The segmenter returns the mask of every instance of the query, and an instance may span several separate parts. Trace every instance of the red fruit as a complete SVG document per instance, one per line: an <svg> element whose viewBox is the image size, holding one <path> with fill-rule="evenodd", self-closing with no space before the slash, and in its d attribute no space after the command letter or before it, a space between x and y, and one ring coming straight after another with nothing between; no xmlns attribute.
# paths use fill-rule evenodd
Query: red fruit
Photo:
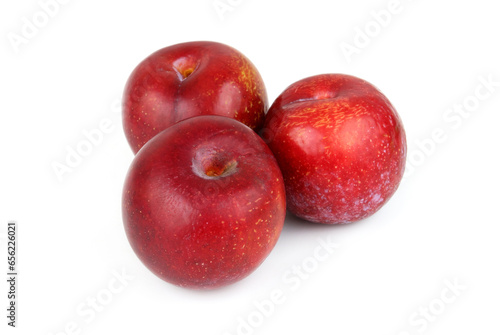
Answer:
<svg viewBox="0 0 500 335"><path fill-rule="evenodd" d="M164 48L154 53L141 62L132 73L125 87L123 102L123 125L128 142L135 154L148 141L158 133L181 120L198 115L220 115L233 118L258 131L262 127L268 107L268 100L264 82L254 65L240 52L224 44L203 41L178 44Z"/></svg>
<svg viewBox="0 0 500 335"><path fill-rule="evenodd" d="M403 175L406 156L406 142L404 129L400 118L388 99L370 83L352 76L337 74L324 74L303 79L289 86L276 100L269 110L262 133L263 138L267 141L281 168L285 182L288 208L295 215L310 221L334 224L353 222L370 216L382 207L396 191Z"/></svg>
<svg viewBox="0 0 500 335"><path fill-rule="evenodd" d="M260 137L248 127L230 118L218 116L199 116L182 121L160 133L145 145L135 157L128 173L123 192L123 216L126 233L132 248L140 259L151 271L164 280L177 285L193 288L214 288L233 283L247 276L259 266L268 255L276 243L282 228L286 211L284 187L282 176L274 156Z"/></svg>

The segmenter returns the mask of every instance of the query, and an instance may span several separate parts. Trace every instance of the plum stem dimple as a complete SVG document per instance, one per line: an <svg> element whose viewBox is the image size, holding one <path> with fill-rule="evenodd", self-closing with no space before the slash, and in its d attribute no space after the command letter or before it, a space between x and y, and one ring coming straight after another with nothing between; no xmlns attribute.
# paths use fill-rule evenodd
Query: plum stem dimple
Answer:
<svg viewBox="0 0 500 335"><path fill-rule="evenodd" d="M235 160L227 162L224 164L220 164L221 162L214 161L210 162L208 166L205 169L205 174L210 177L222 177L231 174L236 169L237 163Z"/></svg>
<svg viewBox="0 0 500 335"><path fill-rule="evenodd" d="M195 68L189 68L179 69L181 68L174 67L175 70L180 81L184 81L186 79L194 72Z"/></svg>
<svg viewBox="0 0 500 335"><path fill-rule="evenodd" d="M191 74L194 72L194 68L186 68L188 69L184 69L181 73L181 74L183 78L184 79L185 79Z"/></svg>
<svg viewBox="0 0 500 335"><path fill-rule="evenodd" d="M216 152L201 152L196 155L193 159L192 164L192 169L195 174L200 177L204 179L217 179L231 175L237 171L237 161L234 159L229 159L219 152L215 151Z"/></svg>
<svg viewBox="0 0 500 335"><path fill-rule="evenodd" d="M195 71L199 64L199 63L193 60L188 57L184 57L177 60L173 63L173 67L177 74L180 81L184 81L185 80Z"/></svg>

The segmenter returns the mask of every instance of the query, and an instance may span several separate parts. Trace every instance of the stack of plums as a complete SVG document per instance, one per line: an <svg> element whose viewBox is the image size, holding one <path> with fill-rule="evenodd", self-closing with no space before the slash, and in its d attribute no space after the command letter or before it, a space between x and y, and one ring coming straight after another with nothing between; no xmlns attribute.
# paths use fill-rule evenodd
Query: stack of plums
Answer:
<svg viewBox="0 0 500 335"><path fill-rule="evenodd" d="M373 85L359 78L342 74L320 74L297 81L284 90L269 108L265 84L255 66L239 51L221 43L202 41L173 45L155 52L141 62L133 71L126 84L123 100L123 125L127 140L136 155L129 169L124 186L122 202L124 227L131 246L143 264L164 281L184 287L205 289L221 287L242 279L255 270L270 253L279 238L287 212L307 221L326 224L344 224L364 219L379 210L394 194L403 176L406 154L405 132L399 115L386 97Z"/></svg>

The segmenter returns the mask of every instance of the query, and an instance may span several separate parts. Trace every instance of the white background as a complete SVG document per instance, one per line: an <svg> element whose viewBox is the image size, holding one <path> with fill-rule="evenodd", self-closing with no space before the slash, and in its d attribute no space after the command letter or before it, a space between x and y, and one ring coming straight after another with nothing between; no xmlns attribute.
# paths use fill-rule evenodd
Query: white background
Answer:
<svg viewBox="0 0 500 335"><path fill-rule="evenodd" d="M1 334L278 334L409 335L418 334L496 334L500 333L499 204L500 87L481 88L481 78L500 83L500 21L493 0L457 1L401 0L396 14L382 28L371 14L388 8L391 1L311 1L220 0L232 8L219 16L213 0L185 1L68 1L33 35L15 49L8 36L22 35L23 17L32 22L42 9L36 0L3 1L0 7L1 37L0 87L1 97L0 141L2 158L0 164L1 278L6 276L6 222L16 220L19 225L19 269L18 328L6 327L7 286L3 278L0 286ZM121 218L121 187L133 156L122 131L118 102L129 73L143 58L161 47L192 40L214 40L233 46L250 58L264 78L271 103L293 81L320 73L348 73L372 82L388 96L402 117L407 132L409 160L415 168L388 204L377 214L361 222L344 226L313 225L288 217L278 244L263 265L241 282L215 291L201 292L178 288L158 279L143 266L132 251L125 236ZM65 164L67 153L85 139L83 132L98 128L103 119L112 121L112 128L86 158L59 180L53 169L54 162ZM338 243L336 251L320 262L312 258L320 240ZM297 288L284 280L294 265L307 267L309 271ZM278 289L286 300L263 315L257 308ZM447 111L466 102L472 111L467 117L456 120L458 114ZM357 36L358 52L348 59L341 50L342 43L354 44ZM87 303L94 298L106 303L91 319ZM446 140L432 145L428 139L440 129ZM127 274L126 287L114 282L115 272ZM360 41L359 30L370 29L370 42ZM447 291L447 282L458 284L458 292ZM476 91L490 95L481 99L474 98ZM114 284L115 293L109 293L108 284ZM426 142L425 151L417 145Z"/></svg>

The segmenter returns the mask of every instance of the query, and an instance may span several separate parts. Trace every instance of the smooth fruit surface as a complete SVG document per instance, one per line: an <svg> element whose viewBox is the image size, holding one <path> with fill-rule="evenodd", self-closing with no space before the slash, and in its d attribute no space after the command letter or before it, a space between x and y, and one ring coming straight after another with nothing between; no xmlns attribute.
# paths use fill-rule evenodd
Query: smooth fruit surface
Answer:
<svg viewBox="0 0 500 335"><path fill-rule="evenodd" d="M368 217L380 209L396 191L403 175L406 156L406 143L405 132L399 115L386 97L376 88L364 80L351 76L339 74L324 74L303 79L291 85L278 97L269 110L263 130L262 136L273 152L282 170L286 188L288 209L294 214L309 221L325 223L349 223Z"/></svg>
<svg viewBox="0 0 500 335"><path fill-rule="evenodd" d="M258 131L262 127L268 107L268 99L264 83L258 71L248 58L234 48L220 43L204 41L176 44L157 51L145 59L134 69L127 82L123 97L123 126L128 141L135 154L148 141L161 131L186 118L202 115L220 115L233 118Z"/></svg>
<svg viewBox="0 0 500 335"><path fill-rule="evenodd" d="M250 128L230 118L219 116L199 116L182 121L159 134L145 145L136 156L129 170L123 191L122 207L125 230L131 246L139 258L151 271L164 280L177 285L194 288L214 288L230 284L245 277L257 268L268 255L278 240L284 221L286 209L283 179L276 160L262 139Z"/></svg>

